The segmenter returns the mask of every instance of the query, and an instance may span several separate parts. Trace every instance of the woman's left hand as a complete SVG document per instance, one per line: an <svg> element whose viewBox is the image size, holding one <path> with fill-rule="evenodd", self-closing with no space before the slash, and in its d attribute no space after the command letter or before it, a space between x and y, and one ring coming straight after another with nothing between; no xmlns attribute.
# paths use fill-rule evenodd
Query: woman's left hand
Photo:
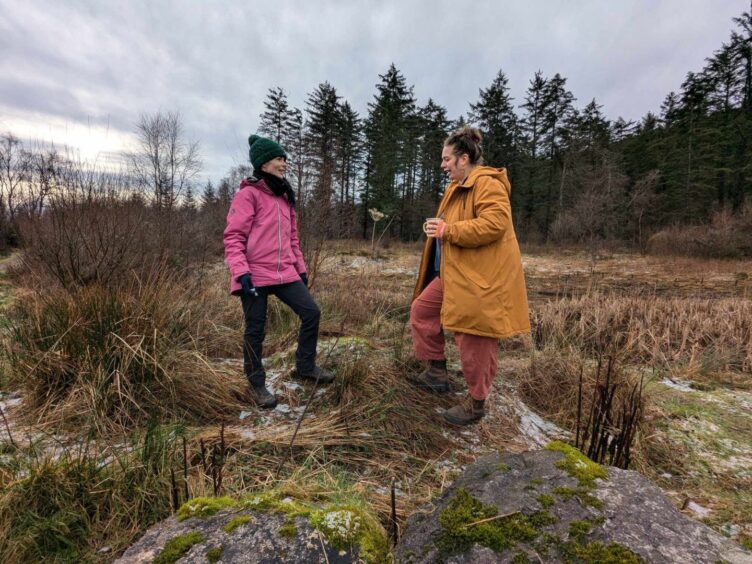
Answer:
<svg viewBox="0 0 752 564"><path fill-rule="evenodd" d="M440 238L443 234L446 227L446 224L444 220L440 218L430 218L425 223L425 232L428 237L435 238Z"/></svg>

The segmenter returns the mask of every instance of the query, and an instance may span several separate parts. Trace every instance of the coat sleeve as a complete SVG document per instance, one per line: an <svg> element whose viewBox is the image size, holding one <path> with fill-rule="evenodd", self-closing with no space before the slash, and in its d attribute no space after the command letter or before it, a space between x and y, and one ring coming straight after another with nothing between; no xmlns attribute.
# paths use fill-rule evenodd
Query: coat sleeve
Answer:
<svg viewBox="0 0 752 564"><path fill-rule="evenodd" d="M471 248L489 244L504 237L511 225L511 207L507 191L499 180L488 178L478 181L473 188L476 217L472 219L458 221L448 224L442 236L443 241L459 246Z"/></svg>
<svg viewBox="0 0 752 564"><path fill-rule="evenodd" d="M291 222L291 246L295 259L295 263L296 271L300 274L307 272L307 269L302 252L300 248L297 226L297 216L294 208L292 206L290 210Z"/></svg>
<svg viewBox="0 0 752 564"><path fill-rule="evenodd" d="M250 273L250 268L247 259L247 243L256 212L252 188L243 188L238 191L234 197L227 218L227 223L224 232L224 240L225 260L229 268L232 279L236 280L244 274Z"/></svg>

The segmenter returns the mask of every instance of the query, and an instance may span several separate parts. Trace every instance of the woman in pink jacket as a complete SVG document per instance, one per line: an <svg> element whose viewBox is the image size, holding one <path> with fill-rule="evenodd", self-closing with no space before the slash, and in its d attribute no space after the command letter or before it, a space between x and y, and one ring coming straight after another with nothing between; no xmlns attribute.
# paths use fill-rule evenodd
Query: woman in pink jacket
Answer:
<svg viewBox="0 0 752 564"><path fill-rule="evenodd" d="M276 397L266 388L265 373L262 361L262 344L264 339L268 297L271 293L290 307L299 317L301 321L296 358L297 375L327 384L334 380L334 374L315 365L315 361L319 327L320 311L307 289L306 267L299 245L296 220L294 192L284 176L286 169L286 154L280 145L269 139L253 135L249 137L250 157L255 175L242 181L229 210L224 237L225 258L231 273L231 294L240 296L245 320L244 345L244 369L254 400L260 408L272 408L276 406Z"/></svg>

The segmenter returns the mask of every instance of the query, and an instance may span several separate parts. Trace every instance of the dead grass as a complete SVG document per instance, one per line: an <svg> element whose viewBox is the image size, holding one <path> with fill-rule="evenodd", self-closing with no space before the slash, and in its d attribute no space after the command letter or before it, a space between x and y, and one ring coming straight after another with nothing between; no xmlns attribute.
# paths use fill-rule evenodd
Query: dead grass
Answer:
<svg viewBox="0 0 752 564"><path fill-rule="evenodd" d="M589 355L608 354L608 350L617 350L623 361L671 370L681 366L697 366L710 363L716 369L731 370L743 373L752 373L752 300L740 298L704 299L625 296L611 293L594 292L586 295L547 302L535 309L536 340L539 346L545 345L560 348L573 347Z"/></svg>

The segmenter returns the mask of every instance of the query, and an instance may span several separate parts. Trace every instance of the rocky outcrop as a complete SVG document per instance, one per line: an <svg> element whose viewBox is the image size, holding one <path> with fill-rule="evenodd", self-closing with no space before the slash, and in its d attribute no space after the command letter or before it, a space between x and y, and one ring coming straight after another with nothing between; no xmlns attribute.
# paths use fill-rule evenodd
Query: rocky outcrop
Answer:
<svg viewBox="0 0 752 564"><path fill-rule="evenodd" d="M338 507L318 508L274 495L261 494L241 500L226 498L197 498L186 503L176 515L150 528L139 541L129 548L116 563L125 564L154 562L155 564L224 562L229 563L279 563L324 562L344 564L364 561L380 561L386 558L388 551L385 533L378 522L358 508Z"/></svg>
<svg viewBox="0 0 752 564"><path fill-rule="evenodd" d="M411 516L396 552L396 561L405 563L460 562L486 563L497 562L603 562L708 563L725 562L737 564L752 563L752 554L704 525L682 514L668 501L659 488L637 473L594 464L575 450L561 443L553 443L547 450L518 454L485 456L469 467L443 495L429 506Z"/></svg>

